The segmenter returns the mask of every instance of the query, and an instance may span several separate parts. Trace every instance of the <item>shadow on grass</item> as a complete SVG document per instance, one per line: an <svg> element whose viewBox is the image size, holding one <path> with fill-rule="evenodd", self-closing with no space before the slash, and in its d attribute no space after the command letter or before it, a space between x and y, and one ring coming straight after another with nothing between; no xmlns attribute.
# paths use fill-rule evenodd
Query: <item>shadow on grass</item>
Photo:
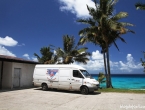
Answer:
<svg viewBox="0 0 145 110"><path fill-rule="evenodd" d="M49 89L46 91L43 92L58 92L63 93L76 94L81 94L80 91L73 91L61 90L53 89ZM92 93L87 94L90 95L98 95L102 93L100 91L96 91ZM33 90L38 90L43 91L42 88L36 88Z"/></svg>

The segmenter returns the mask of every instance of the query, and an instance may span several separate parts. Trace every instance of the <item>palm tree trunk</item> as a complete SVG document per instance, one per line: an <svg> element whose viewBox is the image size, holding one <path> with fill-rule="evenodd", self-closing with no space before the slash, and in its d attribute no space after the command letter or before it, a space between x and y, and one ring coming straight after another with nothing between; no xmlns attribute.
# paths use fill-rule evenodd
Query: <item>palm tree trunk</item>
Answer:
<svg viewBox="0 0 145 110"><path fill-rule="evenodd" d="M108 86L108 76L107 71L106 60L106 56L105 51L102 47L103 53L104 65L105 72L106 80L106 89Z"/></svg>
<svg viewBox="0 0 145 110"><path fill-rule="evenodd" d="M108 44L106 44L107 54L107 63L108 75L108 81L109 79L108 83L108 87L106 88L113 88L111 78L110 66L109 53L109 49Z"/></svg>

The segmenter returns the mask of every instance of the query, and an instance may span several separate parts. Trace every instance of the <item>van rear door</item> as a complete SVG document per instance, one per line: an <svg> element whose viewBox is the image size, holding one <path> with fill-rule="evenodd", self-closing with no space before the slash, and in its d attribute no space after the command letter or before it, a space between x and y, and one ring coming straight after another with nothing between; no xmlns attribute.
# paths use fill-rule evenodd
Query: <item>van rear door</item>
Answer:
<svg viewBox="0 0 145 110"><path fill-rule="evenodd" d="M58 88L61 89L69 90L70 86L70 78L71 70L66 68L60 68L59 73L59 84Z"/></svg>

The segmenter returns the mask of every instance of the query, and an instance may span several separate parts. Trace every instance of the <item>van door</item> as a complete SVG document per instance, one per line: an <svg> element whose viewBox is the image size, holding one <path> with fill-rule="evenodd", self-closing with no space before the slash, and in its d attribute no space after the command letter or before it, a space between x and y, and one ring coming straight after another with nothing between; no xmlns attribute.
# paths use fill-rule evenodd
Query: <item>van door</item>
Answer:
<svg viewBox="0 0 145 110"><path fill-rule="evenodd" d="M70 78L71 70L66 68L67 69L63 68L64 69L60 68L59 73L59 89L62 89L69 90L70 84Z"/></svg>
<svg viewBox="0 0 145 110"><path fill-rule="evenodd" d="M83 83L83 77L79 70L72 70L71 84L71 89L74 90L80 90L80 88Z"/></svg>

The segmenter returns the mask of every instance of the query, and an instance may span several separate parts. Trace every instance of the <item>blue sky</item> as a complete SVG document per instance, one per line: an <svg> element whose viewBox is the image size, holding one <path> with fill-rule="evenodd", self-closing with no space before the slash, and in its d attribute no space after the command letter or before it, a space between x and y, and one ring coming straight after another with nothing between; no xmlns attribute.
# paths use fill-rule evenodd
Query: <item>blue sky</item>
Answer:
<svg viewBox="0 0 145 110"><path fill-rule="evenodd" d="M51 44L57 47L62 47L62 36L67 34L75 37L77 43L79 36L78 34L79 30L85 28L87 25L77 23L76 20L80 18L85 18L89 17L86 5L93 6L93 2L90 0L32 0L0 0L0 54L4 55L8 55L17 57L32 60L36 60L33 54L37 52L40 56L40 48ZM110 48L110 55L111 69L112 73L143 73L143 67L141 66L140 59L144 55L140 52L145 50L144 46L145 40L145 11L136 10L134 5L138 0L132 0L128 1L124 0L120 0L116 3L114 14L123 11L128 12L129 16L126 18L122 19L122 21L131 23L135 25L134 27L129 27L130 29L135 31L135 34L129 33L121 36L126 40L126 44L118 40L117 43L119 47L120 51L117 50L113 44ZM94 45L90 43L84 45L89 48L88 51L92 53L90 60L87 65L81 65L88 69L92 73L96 73L104 71L103 66L103 58L100 52L100 47Z"/></svg>

